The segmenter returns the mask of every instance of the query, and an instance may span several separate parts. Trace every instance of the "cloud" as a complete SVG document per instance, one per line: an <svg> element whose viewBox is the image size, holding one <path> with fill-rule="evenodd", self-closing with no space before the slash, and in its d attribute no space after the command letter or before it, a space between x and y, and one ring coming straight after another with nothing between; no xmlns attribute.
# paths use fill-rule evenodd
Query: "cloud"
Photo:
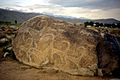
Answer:
<svg viewBox="0 0 120 80"><path fill-rule="evenodd" d="M66 7L82 7L96 9L109 9L120 8L120 7L119 3L120 5L120 0L49 0L49 2L55 4L60 5Z"/></svg>
<svg viewBox="0 0 120 80"><path fill-rule="evenodd" d="M115 18L120 20L120 15L119 17L120 11L120 6L117 4L120 4L120 0L23 0L25 1L21 0L11 0L11 2L6 0L2 0L4 1L0 1L1 2L0 4L0 8L5 8L9 9L7 8L14 10L18 10L26 12L31 12L46 13L56 15L70 16L80 18L78 17L83 17L91 19L106 18ZM2 2L5 1L7 2Z"/></svg>
<svg viewBox="0 0 120 80"><path fill-rule="evenodd" d="M78 17L83 17L91 19L107 18L113 18L120 19L119 15L120 13L120 9L119 8L113 9L104 10L102 9L93 9L81 7L65 7L56 5L48 4L50 5L45 5L33 4L35 5L31 5L22 7L22 9L26 9L25 10L27 9L28 12L34 12L47 13L55 15L57 15L70 16L80 18Z"/></svg>

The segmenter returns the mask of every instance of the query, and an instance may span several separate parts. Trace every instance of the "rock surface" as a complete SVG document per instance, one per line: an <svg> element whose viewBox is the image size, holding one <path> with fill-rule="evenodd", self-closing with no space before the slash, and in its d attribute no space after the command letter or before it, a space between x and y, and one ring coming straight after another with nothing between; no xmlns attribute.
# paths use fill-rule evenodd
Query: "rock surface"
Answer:
<svg viewBox="0 0 120 80"><path fill-rule="evenodd" d="M71 23L69 23L59 20L55 20L50 18L46 16L43 16L39 17L35 17L29 20L22 24L22 26L18 31L18 33L13 43L13 49L18 60L26 64L39 68L44 67L48 67L67 72L71 74L78 75L88 75L93 76L96 74L97 64L96 46L99 40L100 36L97 32L93 31L88 29L82 28Z"/></svg>
<svg viewBox="0 0 120 80"><path fill-rule="evenodd" d="M110 45L103 46L108 42L104 42L106 41L102 39L101 35L97 32L93 30L81 27L72 23L70 23L63 21L55 19L50 18L46 16L37 16L27 21L22 24L20 30L19 28L18 33L17 35L13 41L13 50L15 53L17 59L25 64L36 67L37 68L49 68L66 72L70 74L77 75L83 75L87 76L87 75L91 76L98 75L102 76L103 74L103 70L109 73L118 67L118 60L115 60L115 56L117 55L113 55L114 58L109 57L113 54L108 51L111 49L105 49L105 48ZM110 66L113 64L115 66ZM100 48L103 47L102 49ZM108 66L105 65L110 65Z"/></svg>

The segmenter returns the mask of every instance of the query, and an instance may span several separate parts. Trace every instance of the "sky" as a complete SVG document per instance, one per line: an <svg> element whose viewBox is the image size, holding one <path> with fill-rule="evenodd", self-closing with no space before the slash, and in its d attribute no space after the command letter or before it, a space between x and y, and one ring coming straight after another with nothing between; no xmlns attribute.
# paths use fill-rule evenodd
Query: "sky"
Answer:
<svg viewBox="0 0 120 80"><path fill-rule="evenodd" d="M44 13L48 14L57 15L69 16L79 18L97 19L99 19L114 18L120 20L120 0L0 0L0 8L15 10L19 10L25 12L31 12Z"/></svg>

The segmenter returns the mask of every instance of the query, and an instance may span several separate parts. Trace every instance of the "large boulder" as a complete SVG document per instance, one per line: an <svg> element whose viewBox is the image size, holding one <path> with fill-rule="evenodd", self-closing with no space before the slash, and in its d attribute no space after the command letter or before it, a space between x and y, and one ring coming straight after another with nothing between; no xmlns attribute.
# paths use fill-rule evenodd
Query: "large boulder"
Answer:
<svg viewBox="0 0 120 80"><path fill-rule="evenodd" d="M102 70L100 69L99 71L98 67L99 63L98 65L99 58L97 50L101 50L100 49L101 46L98 46L98 43L100 43L102 39L99 33L93 30L87 29L74 24L59 20L50 18L46 16L37 16L27 21L22 24L20 30L19 28L18 33L17 35L13 41L13 49L15 53L17 59L25 64L33 66L37 68L51 68L65 72L75 75L87 75L91 76L98 75L102 75ZM98 48L96 51L96 47Z"/></svg>
<svg viewBox="0 0 120 80"><path fill-rule="evenodd" d="M120 45L116 37L110 34L105 34L103 39L99 42L96 48L98 57L98 68L102 69L102 74L105 75L114 75L116 77L120 77Z"/></svg>

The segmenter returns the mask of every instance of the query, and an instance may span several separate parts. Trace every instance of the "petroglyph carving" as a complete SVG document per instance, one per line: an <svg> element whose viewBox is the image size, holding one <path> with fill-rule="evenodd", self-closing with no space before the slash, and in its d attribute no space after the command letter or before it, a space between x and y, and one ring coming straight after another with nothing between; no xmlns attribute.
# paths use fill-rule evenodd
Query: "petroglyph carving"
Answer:
<svg viewBox="0 0 120 80"><path fill-rule="evenodd" d="M42 17L36 17L29 20L22 24L22 27L18 30L18 34L14 40L13 44L13 48L16 56L18 60L24 63L38 68L44 65L48 66L46 65L52 64L51 68L53 68L53 67L68 73L78 75L84 75L85 74L90 75L94 75L95 72L90 72L92 71L88 69L88 66L91 66L97 64L97 59L96 61L97 55L91 55L96 53L94 45L95 46L96 46L98 41L99 41L99 35L96 33L96 34L98 37L94 36L94 34L85 29L80 29L80 27L73 25L75 24L65 22L60 20L55 20L45 16L40 16ZM87 41L88 37L92 39L91 41ZM83 74L82 71L88 71ZM91 52L91 54L89 50L93 50ZM87 46L92 45L89 47ZM83 33L84 35L84 36L82 35ZM95 69L92 70L95 71ZM91 44L94 43L96 44ZM93 42L94 41L96 42ZM85 44L86 43L88 44Z"/></svg>

